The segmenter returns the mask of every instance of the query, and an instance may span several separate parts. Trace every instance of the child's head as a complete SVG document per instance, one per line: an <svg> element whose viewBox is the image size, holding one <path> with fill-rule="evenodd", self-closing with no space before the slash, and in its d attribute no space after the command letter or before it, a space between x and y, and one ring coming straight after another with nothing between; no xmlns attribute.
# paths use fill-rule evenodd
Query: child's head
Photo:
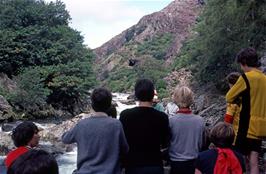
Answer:
<svg viewBox="0 0 266 174"><path fill-rule="evenodd" d="M234 132L232 125L228 123L224 122L219 122L219 123L215 125L212 129L210 133L210 139L213 144L217 147L227 148L231 147L234 140L235 133Z"/></svg>
<svg viewBox="0 0 266 174"><path fill-rule="evenodd" d="M190 88L189 88L186 86L180 86L175 89L173 98L175 103L177 104L179 108L188 108L193 104L194 100L194 95Z"/></svg>
<svg viewBox="0 0 266 174"><path fill-rule="evenodd" d="M25 146L29 146L33 147L37 146L39 142L39 138L40 138L38 134L39 131L36 125L32 122L29 121L25 121L21 123L12 131L12 139L16 147Z"/></svg>
<svg viewBox="0 0 266 174"><path fill-rule="evenodd" d="M50 154L42 150L41 150L32 149L27 152L16 159L8 169L7 174L58 174L58 165L54 157Z"/></svg>
<svg viewBox="0 0 266 174"><path fill-rule="evenodd" d="M227 81L230 87L234 85L237 81L241 75L240 73L236 72L231 72L226 78Z"/></svg>

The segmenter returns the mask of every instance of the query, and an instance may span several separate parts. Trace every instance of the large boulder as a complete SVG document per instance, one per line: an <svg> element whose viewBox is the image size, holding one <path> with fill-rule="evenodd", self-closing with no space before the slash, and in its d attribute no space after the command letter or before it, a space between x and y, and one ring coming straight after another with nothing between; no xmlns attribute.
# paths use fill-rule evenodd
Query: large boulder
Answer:
<svg viewBox="0 0 266 174"><path fill-rule="evenodd" d="M49 149L53 151L54 148L54 151L53 153L64 152L71 151L72 148L73 150L73 146L71 145L67 145L63 144L61 140L61 135L62 137L63 133L75 126L77 122L81 120L90 116L90 114L84 113L82 113L69 120L65 121L60 124L57 124L51 125L47 128L40 132L41 138L42 141L49 142L53 145L51 146L48 146L48 150ZM50 147L54 147L52 148ZM58 151L55 151L56 150Z"/></svg>
<svg viewBox="0 0 266 174"><path fill-rule="evenodd" d="M11 135L8 133L2 132L0 131L0 156L6 155L10 150L14 148L13 142L11 138Z"/></svg>

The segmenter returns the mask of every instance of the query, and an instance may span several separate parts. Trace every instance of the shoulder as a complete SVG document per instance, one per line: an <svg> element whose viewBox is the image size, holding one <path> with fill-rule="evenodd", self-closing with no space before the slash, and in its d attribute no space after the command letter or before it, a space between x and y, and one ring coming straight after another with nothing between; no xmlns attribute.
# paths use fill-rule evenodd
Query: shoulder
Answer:
<svg viewBox="0 0 266 174"><path fill-rule="evenodd" d="M199 153L198 158L203 159L209 159L211 157L215 157L216 159L218 154L216 149L210 149Z"/></svg>
<svg viewBox="0 0 266 174"><path fill-rule="evenodd" d="M127 115L131 114L138 111L138 108L136 107L132 108L123 110L120 114L120 116Z"/></svg>
<svg viewBox="0 0 266 174"><path fill-rule="evenodd" d="M202 117L198 115L193 114L193 115L195 119L200 121L204 121L203 117Z"/></svg>
<svg viewBox="0 0 266 174"><path fill-rule="evenodd" d="M76 124L75 127L78 127L88 123L89 121L90 123L91 117L92 116L79 120Z"/></svg>
<svg viewBox="0 0 266 174"><path fill-rule="evenodd" d="M154 112L159 116L163 117L167 117L168 119L168 115L165 113L154 109Z"/></svg>
<svg viewBox="0 0 266 174"><path fill-rule="evenodd" d="M191 116L193 117L191 117L193 121L194 119L194 123L195 123L199 124L204 125L204 121L203 117L202 117L198 115L192 114Z"/></svg>
<svg viewBox="0 0 266 174"><path fill-rule="evenodd" d="M18 147L18 148L8 153L8 154L5 160L5 164L8 168L12 163L13 161L21 155L27 152L28 151L30 150L26 147L22 146L23 147Z"/></svg>
<svg viewBox="0 0 266 174"><path fill-rule="evenodd" d="M108 123L109 121L112 125L113 124L117 126L121 126L121 123L118 119L109 117L107 119Z"/></svg>
<svg viewBox="0 0 266 174"><path fill-rule="evenodd" d="M168 115L166 113L159 111L155 109L153 109L154 114L152 115L155 115L159 118L168 122L169 120Z"/></svg>
<svg viewBox="0 0 266 174"><path fill-rule="evenodd" d="M123 120L129 117L131 117L131 115L135 115L136 111L137 113L137 108L135 107L136 108L127 109L123 110L120 114L120 116L119 120Z"/></svg>
<svg viewBox="0 0 266 174"><path fill-rule="evenodd" d="M21 153L25 152L29 150L27 147L22 146L20 147L19 147L10 152L9 152L7 156L11 156L10 155L12 156L14 154Z"/></svg>

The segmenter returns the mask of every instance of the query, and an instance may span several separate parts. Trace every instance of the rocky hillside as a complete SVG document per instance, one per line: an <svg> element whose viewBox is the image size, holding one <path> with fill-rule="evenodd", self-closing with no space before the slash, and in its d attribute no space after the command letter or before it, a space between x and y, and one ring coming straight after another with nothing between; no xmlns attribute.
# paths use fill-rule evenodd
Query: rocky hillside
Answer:
<svg viewBox="0 0 266 174"><path fill-rule="evenodd" d="M169 66L178 53L181 47L183 42L189 35L191 27L196 21L196 19L200 11L200 6L196 0L175 0L162 10L143 17L137 24L126 30L101 46L93 51L97 56L96 61L97 65L100 65L97 70L101 80L106 80L110 79L110 74L112 77L112 81L121 79L131 73L135 74L134 78L143 74L135 70L133 72L132 68L128 67L128 62L130 59L138 63L136 64L145 69L149 61L154 61L163 66ZM122 77L115 77L122 73L123 73ZM115 86L110 85L111 88Z"/></svg>
<svg viewBox="0 0 266 174"><path fill-rule="evenodd" d="M102 59L109 55L118 51L130 41L140 42L144 42L145 39L151 39L157 34L169 33L173 33L174 42L171 46L171 50L172 54L168 53L167 58L172 56L177 53L181 46L182 41L187 37L190 26L193 25L198 14L199 10L197 3L197 1L193 0L175 0L162 10L143 17L137 24L126 30L117 36L116 36L109 41L104 44L100 47L95 49L95 53L98 55L98 59Z"/></svg>

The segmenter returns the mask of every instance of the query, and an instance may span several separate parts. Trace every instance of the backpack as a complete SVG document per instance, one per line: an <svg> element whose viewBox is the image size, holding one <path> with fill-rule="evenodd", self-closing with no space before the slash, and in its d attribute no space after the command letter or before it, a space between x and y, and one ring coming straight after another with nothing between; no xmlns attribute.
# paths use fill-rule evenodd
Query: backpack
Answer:
<svg viewBox="0 0 266 174"><path fill-rule="evenodd" d="M214 169L214 174L243 174L242 168L240 163L238 159L232 150L228 148L217 148L218 155L217 158Z"/></svg>

